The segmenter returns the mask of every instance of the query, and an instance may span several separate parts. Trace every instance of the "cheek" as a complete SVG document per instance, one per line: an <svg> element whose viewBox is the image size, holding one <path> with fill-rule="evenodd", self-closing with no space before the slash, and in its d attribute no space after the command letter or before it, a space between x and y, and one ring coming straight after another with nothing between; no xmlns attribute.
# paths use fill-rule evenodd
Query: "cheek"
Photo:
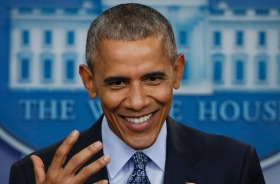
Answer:
<svg viewBox="0 0 280 184"><path fill-rule="evenodd" d="M160 103L164 105L164 104L168 104L171 103L172 99L173 89L171 85L169 84L171 83L167 83L161 86L161 87L157 89L153 89L150 93L153 98Z"/></svg>
<svg viewBox="0 0 280 184"><path fill-rule="evenodd" d="M107 91L103 90L105 91L100 91L100 94L99 94L101 105L108 110L112 111L113 110L119 107L121 103L123 100L123 95L119 93L111 93Z"/></svg>

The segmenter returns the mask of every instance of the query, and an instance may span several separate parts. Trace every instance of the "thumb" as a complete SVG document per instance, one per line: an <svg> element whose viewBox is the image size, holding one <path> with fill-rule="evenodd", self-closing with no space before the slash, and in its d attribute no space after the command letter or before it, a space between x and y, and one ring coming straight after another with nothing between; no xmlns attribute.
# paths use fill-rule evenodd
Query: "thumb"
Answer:
<svg viewBox="0 0 280 184"><path fill-rule="evenodd" d="M45 171L44 164L40 157L39 157L35 155L31 155L31 159L33 163L34 170L36 182L36 184L43 184L45 179L45 174L46 176Z"/></svg>

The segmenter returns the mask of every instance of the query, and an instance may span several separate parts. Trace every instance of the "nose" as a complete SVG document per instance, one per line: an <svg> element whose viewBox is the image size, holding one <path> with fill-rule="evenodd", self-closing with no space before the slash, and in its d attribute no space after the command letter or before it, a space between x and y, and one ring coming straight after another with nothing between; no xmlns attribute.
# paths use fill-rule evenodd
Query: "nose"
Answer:
<svg viewBox="0 0 280 184"><path fill-rule="evenodd" d="M147 94L146 94L144 86L142 86L140 82L138 83L139 82L131 84L130 85L127 96L126 101L127 108L128 108L134 111L138 111L142 109L146 106L148 101Z"/></svg>

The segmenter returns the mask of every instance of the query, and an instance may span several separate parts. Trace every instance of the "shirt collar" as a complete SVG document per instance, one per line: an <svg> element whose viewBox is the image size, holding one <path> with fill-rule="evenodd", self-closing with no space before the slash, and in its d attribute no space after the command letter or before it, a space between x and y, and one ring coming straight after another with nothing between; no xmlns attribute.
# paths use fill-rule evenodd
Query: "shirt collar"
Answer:
<svg viewBox="0 0 280 184"><path fill-rule="evenodd" d="M108 155L111 157L111 161L107 166L108 173L110 178L113 179L132 156L137 150L135 150L122 141L119 137L112 132L108 125L108 123L106 118L105 115L102 121L102 126L101 130L102 132L103 148L104 154ZM142 152L146 154L163 172L165 170L166 148L166 139L167 135L166 120L163 125L156 141L152 146L146 149L142 150Z"/></svg>

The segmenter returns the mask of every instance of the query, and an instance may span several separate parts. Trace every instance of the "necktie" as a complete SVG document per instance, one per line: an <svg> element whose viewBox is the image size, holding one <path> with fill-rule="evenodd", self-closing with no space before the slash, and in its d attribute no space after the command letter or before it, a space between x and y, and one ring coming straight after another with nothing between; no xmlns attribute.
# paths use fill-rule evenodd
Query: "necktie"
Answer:
<svg viewBox="0 0 280 184"><path fill-rule="evenodd" d="M134 169L127 182L127 184L150 184L150 182L149 180L145 169L147 164L150 160L149 157L142 152L136 152L131 158L134 164Z"/></svg>

